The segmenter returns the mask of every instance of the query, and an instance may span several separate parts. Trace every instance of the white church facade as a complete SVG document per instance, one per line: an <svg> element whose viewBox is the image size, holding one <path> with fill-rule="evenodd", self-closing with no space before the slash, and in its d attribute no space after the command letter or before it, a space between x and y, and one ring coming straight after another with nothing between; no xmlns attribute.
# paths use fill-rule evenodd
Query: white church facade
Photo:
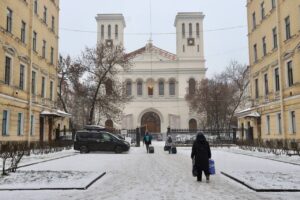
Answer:
<svg viewBox="0 0 300 200"><path fill-rule="evenodd" d="M162 133L166 132L168 127L173 129L177 128L180 129L197 128L199 123L199 116L189 108L187 101L185 99L186 94L194 92L196 83L201 81L205 76L206 71L205 64L203 40L203 23L204 15L200 12L190 12L186 13L178 13L175 19L174 25L176 29L176 55L154 46L150 40L144 47L129 53L132 58L133 65L130 71L122 73L120 77L126 86L126 93L133 97L130 103L126 104L120 125L122 129L132 129L145 126L148 131L152 133ZM96 18L98 26L98 42L105 43L109 42L123 45L124 38L125 20L122 14L98 14Z"/></svg>

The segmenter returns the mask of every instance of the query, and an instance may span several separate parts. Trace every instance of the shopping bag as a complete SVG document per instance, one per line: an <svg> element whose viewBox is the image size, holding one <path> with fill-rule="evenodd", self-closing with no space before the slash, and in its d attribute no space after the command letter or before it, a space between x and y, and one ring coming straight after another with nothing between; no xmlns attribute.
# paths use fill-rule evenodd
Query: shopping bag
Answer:
<svg viewBox="0 0 300 200"><path fill-rule="evenodd" d="M198 173L195 163L195 159L193 159L192 164L192 174L195 178L198 174Z"/></svg>
<svg viewBox="0 0 300 200"><path fill-rule="evenodd" d="M209 171L210 175L214 175L215 173L215 164L214 160L210 159L209 160Z"/></svg>

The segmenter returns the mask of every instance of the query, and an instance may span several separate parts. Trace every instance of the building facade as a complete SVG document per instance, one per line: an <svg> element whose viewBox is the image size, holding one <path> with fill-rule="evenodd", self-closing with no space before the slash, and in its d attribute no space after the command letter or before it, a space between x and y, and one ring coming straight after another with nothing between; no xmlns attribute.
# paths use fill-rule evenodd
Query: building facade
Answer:
<svg viewBox="0 0 300 200"><path fill-rule="evenodd" d="M47 141L55 139L55 128L67 126L62 118L68 115L62 112L57 111L55 104L57 96L57 77L58 43L59 0L0 0L0 68L0 129L1 127L0 141Z"/></svg>
<svg viewBox="0 0 300 200"><path fill-rule="evenodd" d="M241 134L244 138L268 140L275 139L300 140L300 0L287 1L285 0L247 0L248 31L249 47L250 71L250 82L252 106L245 110L238 113L239 121L239 127L246 129L246 132Z"/></svg>
<svg viewBox="0 0 300 200"><path fill-rule="evenodd" d="M137 127L146 127L147 130L153 133L161 133L166 132L168 127L173 128L197 128L199 121L199 116L190 109L185 98L186 94L195 92L196 83L201 81L205 76L206 69L205 65L203 41L203 23L204 15L201 13L192 12L188 13L178 13L175 20L177 48L176 54L168 52L153 45L151 40L143 47L128 54L132 57L133 67L129 72L125 72L120 75L120 79L124 81L127 95L133 96L133 100L125 106L123 118L119 128L126 129L133 129ZM98 25L98 42L109 44L119 44L123 45L125 22L123 15L119 14L99 14L96 18Z"/></svg>

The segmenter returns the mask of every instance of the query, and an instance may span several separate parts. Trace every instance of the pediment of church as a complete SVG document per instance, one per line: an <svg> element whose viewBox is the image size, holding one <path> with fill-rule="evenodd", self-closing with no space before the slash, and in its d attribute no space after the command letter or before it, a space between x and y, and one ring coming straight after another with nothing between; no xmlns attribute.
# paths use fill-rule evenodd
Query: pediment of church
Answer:
<svg viewBox="0 0 300 200"><path fill-rule="evenodd" d="M139 49L128 54L128 56L132 58L134 62L135 61L146 61L144 62L151 61L175 61L177 60L177 56L174 54L159 48L153 45L151 44L153 43L148 43L146 46Z"/></svg>

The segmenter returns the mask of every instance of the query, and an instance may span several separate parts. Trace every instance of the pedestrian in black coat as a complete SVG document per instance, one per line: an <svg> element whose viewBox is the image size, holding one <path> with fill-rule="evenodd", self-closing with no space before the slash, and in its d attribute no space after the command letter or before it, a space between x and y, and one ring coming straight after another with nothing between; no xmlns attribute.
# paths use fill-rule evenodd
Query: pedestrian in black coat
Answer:
<svg viewBox="0 0 300 200"><path fill-rule="evenodd" d="M198 133L195 141L193 144L191 156L192 159L195 159L195 165L197 169L197 181L202 181L202 172L203 170L206 177L207 183L209 180L209 160L211 157L211 153L209 144L206 140L205 136L201 133Z"/></svg>

